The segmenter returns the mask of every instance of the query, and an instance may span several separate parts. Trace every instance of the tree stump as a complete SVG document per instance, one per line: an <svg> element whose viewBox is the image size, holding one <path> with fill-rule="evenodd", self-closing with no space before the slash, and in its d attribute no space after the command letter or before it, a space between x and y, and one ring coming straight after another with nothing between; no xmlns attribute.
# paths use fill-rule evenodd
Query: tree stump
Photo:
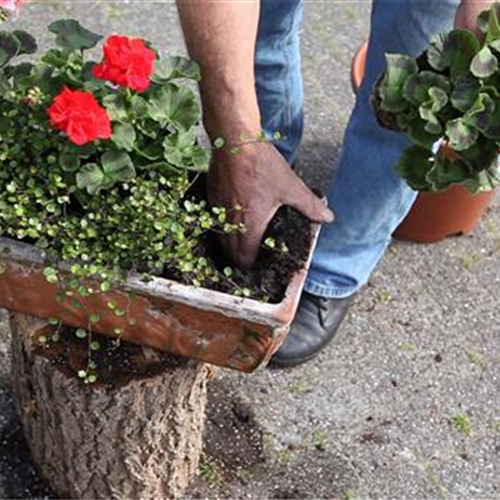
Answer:
<svg viewBox="0 0 500 500"><path fill-rule="evenodd" d="M14 390L17 396L20 414L25 434L35 466L56 494L66 498L129 498L133 499L174 498L181 496L198 468L202 445L202 434L205 414L208 365L162 354L135 346L134 363L149 364L148 375L134 376L112 386L101 384L86 385L66 372L71 360L66 358L65 368L58 366L61 356L52 357L40 352L38 337L48 326L43 320L20 314L12 314L10 320L12 332L12 370Z"/></svg>

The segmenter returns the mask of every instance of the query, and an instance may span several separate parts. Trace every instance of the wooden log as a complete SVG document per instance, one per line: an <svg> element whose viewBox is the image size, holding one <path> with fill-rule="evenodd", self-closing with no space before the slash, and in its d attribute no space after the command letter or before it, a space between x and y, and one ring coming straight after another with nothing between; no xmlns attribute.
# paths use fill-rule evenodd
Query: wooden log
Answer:
<svg viewBox="0 0 500 500"><path fill-rule="evenodd" d="M46 326L46 322L31 316L12 314L10 318L12 333L12 370L14 390L17 396L22 423L35 467L55 493L65 498L127 498L140 499L165 498L174 499L180 497L198 469L206 404L208 365L179 358L169 357L168 366L151 377L132 377L112 387L97 384L85 386L80 380L70 376L50 358L40 353L39 343L36 338ZM140 363L151 362L151 356L159 356L165 364L165 355L133 346L142 351Z"/></svg>

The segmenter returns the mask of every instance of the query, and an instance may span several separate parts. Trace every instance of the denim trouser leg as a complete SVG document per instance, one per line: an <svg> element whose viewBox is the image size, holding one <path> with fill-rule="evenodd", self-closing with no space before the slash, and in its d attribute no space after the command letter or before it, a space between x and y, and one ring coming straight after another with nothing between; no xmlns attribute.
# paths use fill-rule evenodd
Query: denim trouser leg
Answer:
<svg viewBox="0 0 500 500"><path fill-rule="evenodd" d="M360 91L344 137L344 145L337 173L328 193L329 203L337 217L334 223L324 227L320 239L306 284L306 291L319 296L340 298L351 295L367 282L371 273L382 256L391 239L391 234L410 209L417 195L398 177L393 168L407 143L400 134L384 130L377 125L368 99L378 76L385 68L384 53L389 52L399 52L416 56L426 48L433 35L451 28L459 0L373 0L372 21L365 79Z"/></svg>
<svg viewBox="0 0 500 500"><path fill-rule="evenodd" d="M303 91L300 61L300 47L299 30L302 19L302 0L261 0L261 11L255 59L256 87L263 127L266 134L270 139L277 131L282 135L276 146L291 165L296 158L303 131Z"/></svg>
<svg viewBox="0 0 500 500"><path fill-rule="evenodd" d="M306 284L306 290L313 294L326 297L345 297L352 294L365 284L391 239L391 234L410 209L416 195L397 175L393 168L408 142L399 134L384 130L377 125L369 103L369 97L378 76L385 68L384 53L399 52L416 55L426 48L432 36L451 27L459 0L373 0L370 46L365 77L345 134L343 150L336 176L329 189L328 200L336 215L335 222L323 228ZM256 70L257 90L264 128L268 135L279 130L284 138L278 146L283 155L292 163L295 158L303 127L303 94L300 69L299 29L302 18L302 0L261 0L261 13L256 54Z"/></svg>

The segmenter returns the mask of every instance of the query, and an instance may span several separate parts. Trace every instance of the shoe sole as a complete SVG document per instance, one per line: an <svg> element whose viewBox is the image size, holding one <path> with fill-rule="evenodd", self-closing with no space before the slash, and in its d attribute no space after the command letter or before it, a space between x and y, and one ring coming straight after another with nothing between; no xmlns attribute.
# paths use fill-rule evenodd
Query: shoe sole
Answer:
<svg viewBox="0 0 500 500"><path fill-rule="evenodd" d="M305 363L315 358L323 351L328 347L336 344L342 341L346 333L346 329L342 328L343 324L340 329L336 333L325 345L312 354L306 357L298 359L288 360L280 360L273 357L271 359L267 366L269 368L292 368Z"/></svg>

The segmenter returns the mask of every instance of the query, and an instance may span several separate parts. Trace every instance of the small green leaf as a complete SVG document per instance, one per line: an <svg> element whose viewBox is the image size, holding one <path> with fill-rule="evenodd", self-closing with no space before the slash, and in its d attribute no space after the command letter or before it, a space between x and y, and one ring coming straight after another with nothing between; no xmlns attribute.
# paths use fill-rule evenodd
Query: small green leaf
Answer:
<svg viewBox="0 0 500 500"><path fill-rule="evenodd" d="M81 328L80 328L75 331L75 333L76 337L82 339L86 338L88 334L86 330Z"/></svg>
<svg viewBox="0 0 500 500"><path fill-rule="evenodd" d="M96 351L100 349L100 343L97 341L92 341L90 344L90 348L92 351Z"/></svg>
<svg viewBox="0 0 500 500"><path fill-rule="evenodd" d="M100 315L96 313L91 313L89 317L89 320L91 324L95 324L99 322L101 318L100 319Z"/></svg>
<svg viewBox="0 0 500 500"><path fill-rule="evenodd" d="M62 153L59 158L59 163L63 169L67 172L76 172L80 167L80 161L79 157L73 154L69 153Z"/></svg>
<svg viewBox="0 0 500 500"><path fill-rule="evenodd" d="M269 237L264 240L264 245L269 248L272 249L274 249L276 246L276 240L273 238Z"/></svg>
<svg viewBox="0 0 500 500"><path fill-rule="evenodd" d="M216 149L220 149L223 148L225 144L225 140L223 138L219 137L218 139L217 137L213 143L213 147Z"/></svg>
<svg viewBox="0 0 500 500"><path fill-rule="evenodd" d="M58 277L57 270L51 267L46 267L43 271L43 273L45 277L47 282L54 284L58 282Z"/></svg>
<svg viewBox="0 0 500 500"><path fill-rule="evenodd" d="M480 93L473 105L465 114L463 120L468 125L474 127L483 132L487 130L495 110L495 103L488 94Z"/></svg>
<svg viewBox="0 0 500 500"><path fill-rule="evenodd" d="M59 20L49 25L49 31L56 34L56 44L63 48L73 50L79 50L90 49L96 46L99 41L104 37L88 30L81 25L77 20L67 19L64 20Z"/></svg>

